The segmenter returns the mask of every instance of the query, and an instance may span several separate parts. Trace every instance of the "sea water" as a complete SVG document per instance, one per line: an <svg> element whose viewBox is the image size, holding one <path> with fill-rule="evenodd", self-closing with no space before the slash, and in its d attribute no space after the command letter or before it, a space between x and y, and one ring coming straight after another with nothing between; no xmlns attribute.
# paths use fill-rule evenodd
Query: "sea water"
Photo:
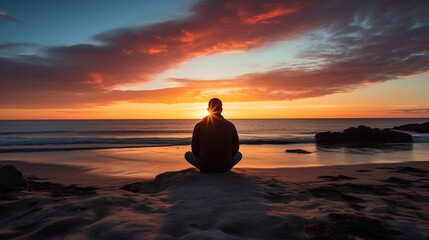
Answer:
<svg viewBox="0 0 429 240"><path fill-rule="evenodd" d="M151 176L164 171L179 170L190 166L183 159L184 152L189 151L193 127L200 120L26 120L0 121L0 161L21 161L33 163L63 164L86 167L102 175ZM272 168L389 162L429 161L429 134L421 134L410 132L414 139L414 144L392 144L381 147L325 147L314 144L314 135L319 132L328 131L341 131L347 128L362 125L384 129L410 123L423 123L429 119L406 119L231 119L238 131L244 158L236 167ZM285 149L305 149L312 154L302 154L286 153Z"/></svg>

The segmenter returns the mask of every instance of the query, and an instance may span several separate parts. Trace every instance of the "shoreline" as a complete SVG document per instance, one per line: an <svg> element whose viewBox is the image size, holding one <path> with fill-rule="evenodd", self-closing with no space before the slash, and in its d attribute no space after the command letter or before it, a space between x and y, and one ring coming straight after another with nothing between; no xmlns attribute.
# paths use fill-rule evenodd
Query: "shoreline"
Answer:
<svg viewBox="0 0 429 240"><path fill-rule="evenodd" d="M193 167L188 164L184 168L177 170L168 170L164 172L160 172L152 176L135 177L125 176L113 176L98 174L93 169L81 166L76 166L60 164L44 163L34 163L22 161L10 161L0 160L0 166L13 165L22 171L27 177L38 179L42 179L62 184L77 184L86 187L92 187L96 185L103 185L108 188L117 187L131 182L144 181L152 181L159 175L170 172L179 172ZM333 174L337 172L349 173L350 174L357 169L372 168L380 168L396 166L412 166L416 168L429 167L429 160L425 161L386 162L380 163L341 164L336 165L314 166L286 167L274 168L266 167L262 168L254 167L234 167L230 172L241 174L255 175L263 177L266 176L280 178L285 181L298 182L309 182L317 180L317 174L325 175ZM219 175L215 174L202 173L204 175Z"/></svg>
<svg viewBox="0 0 429 240"><path fill-rule="evenodd" d="M32 152L10 153L0 153L0 161L18 161L31 163L52 164L59 164L86 168L90 173L104 176L138 178L151 178L167 170L176 171L187 168L191 166L184 160L183 155L186 151L190 151L190 145L185 146L173 146L133 148L69 151ZM427 155L428 143L409 145L400 145L383 149L371 148L348 148L344 147L324 148L311 143L304 144L282 145L241 145L240 150L244 157L241 162L237 164L236 168L280 168L341 165L349 165L371 163L382 163L403 162L424 161L428 160ZM312 153L308 154L287 153L286 149L303 149Z"/></svg>

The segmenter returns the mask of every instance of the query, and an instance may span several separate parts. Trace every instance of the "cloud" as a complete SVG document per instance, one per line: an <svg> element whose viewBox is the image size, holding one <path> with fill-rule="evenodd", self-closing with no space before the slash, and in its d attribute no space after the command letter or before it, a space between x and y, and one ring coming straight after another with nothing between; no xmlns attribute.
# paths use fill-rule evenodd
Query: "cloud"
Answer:
<svg viewBox="0 0 429 240"><path fill-rule="evenodd" d="M192 6L190 17L140 27L114 29L93 36L98 44L85 44L45 48L39 56L22 56L14 58L0 58L0 108L42 108L75 107L112 104L116 102L139 102L170 103L204 101L214 95L222 97L226 101L245 101L290 100L351 91L356 87L429 71L429 20L425 9L429 9L429 1L392 1L388 3L380 1L291 1L269 0L265 1L249 0L203 0ZM313 40L314 45L300 54L301 58L319 63L312 67L303 66L273 69L265 72L251 73L226 79L211 80L195 79L169 79L182 85L180 87L154 90L126 91L114 90L123 85L150 82L155 75L176 67L193 58L217 53L245 51L266 46L275 42L293 40L304 35Z"/></svg>
<svg viewBox="0 0 429 240"><path fill-rule="evenodd" d="M35 44L23 42L14 43L10 42L5 42L7 43L0 43L0 50L7 49L7 50L12 49L18 48L33 47L38 46Z"/></svg>
<svg viewBox="0 0 429 240"><path fill-rule="evenodd" d="M0 20L9 21L21 24L23 24L23 22L13 17L4 11L0 10Z"/></svg>
<svg viewBox="0 0 429 240"><path fill-rule="evenodd" d="M21 56L19 55L27 54L30 52L37 50L39 47L39 45L25 42L2 42L4 43L0 43L0 56L11 58L15 58Z"/></svg>
<svg viewBox="0 0 429 240"><path fill-rule="evenodd" d="M392 113L397 113L414 114L425 114L429 113L429 108L416 108L412 109L397 109L389 111Z"/></svg>

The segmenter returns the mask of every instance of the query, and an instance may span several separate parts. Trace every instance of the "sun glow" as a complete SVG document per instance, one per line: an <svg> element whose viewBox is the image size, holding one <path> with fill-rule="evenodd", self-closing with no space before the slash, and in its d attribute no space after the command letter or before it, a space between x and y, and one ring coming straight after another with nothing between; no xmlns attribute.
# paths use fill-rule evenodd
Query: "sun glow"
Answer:
<svg viewBox="0 0 429 240"><path fill-rule="evenodd" d="M199 118L203 118L209 115L211 115L211 111L210 113L207 109L203 109L199 112L198 116Z"/></svg>

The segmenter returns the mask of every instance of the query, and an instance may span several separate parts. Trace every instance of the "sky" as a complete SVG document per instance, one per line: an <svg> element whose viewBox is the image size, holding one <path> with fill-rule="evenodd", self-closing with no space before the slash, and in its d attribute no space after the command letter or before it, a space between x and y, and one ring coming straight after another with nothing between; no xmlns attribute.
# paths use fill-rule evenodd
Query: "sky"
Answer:
<svg viewBox="0 0 429 240"><path fill-rule="evenodd" d="M224 102L224 116L228 118L352 118L429 117L429 1L374 0L305 0L127 0L60 1L55 0L0 0L0 119L129 119L200 118L206 115L207 101L216 96Z"/></svg>

